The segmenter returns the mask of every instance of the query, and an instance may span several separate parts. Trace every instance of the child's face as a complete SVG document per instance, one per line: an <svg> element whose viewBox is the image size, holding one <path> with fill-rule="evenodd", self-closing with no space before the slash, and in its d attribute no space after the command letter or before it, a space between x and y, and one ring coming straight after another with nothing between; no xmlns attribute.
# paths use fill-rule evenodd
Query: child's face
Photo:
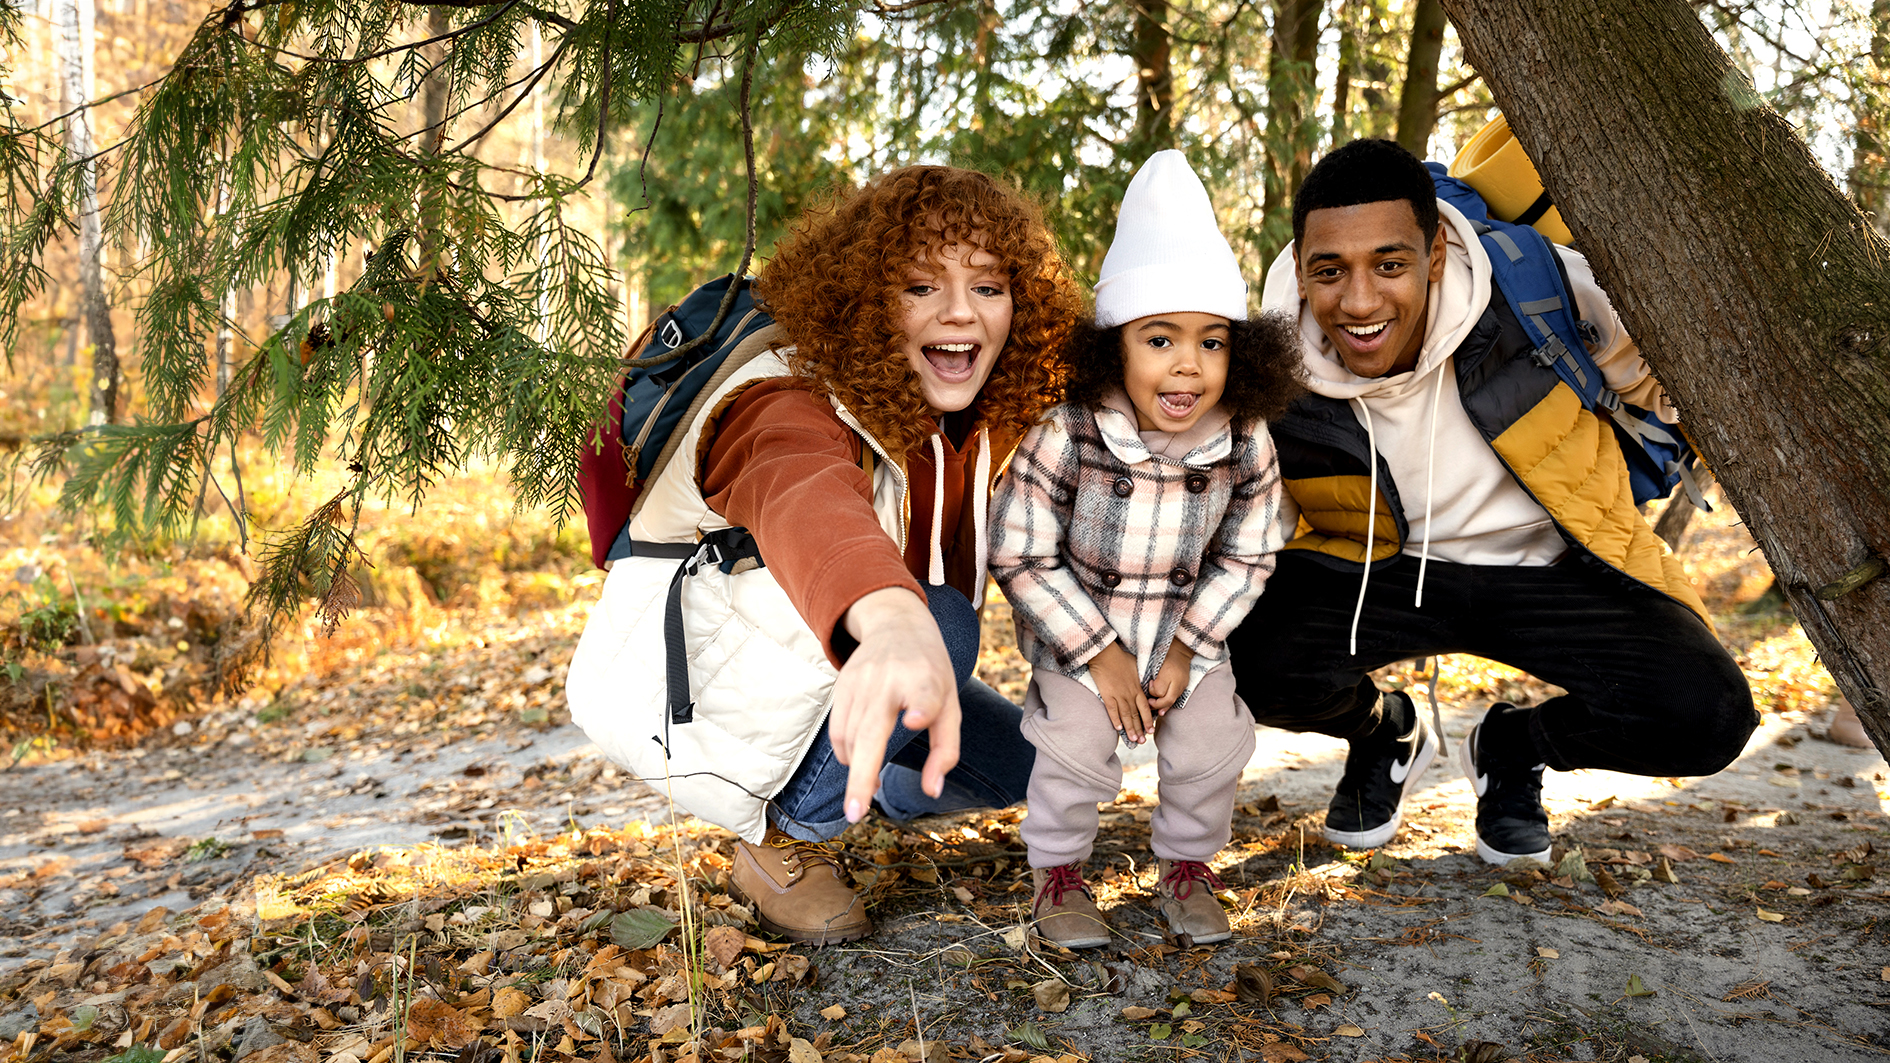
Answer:
<svg viewBox="0 0 1890 1063"><path fill-rule="evenodd" d="M954 244L939 251L938 261L914 263L900 298L900 320L905 333L904 353L918 378L932 415L964 410L976 399L1008 337L1013 311L1010 277L998 267L998 258L980 248Z"/></svg>
<svg viewBox="0 0 1890 1063"><path fill-rule="evenodd" d="M1188 429L1217 404L1224 390L1228 372L1230 324L1227 318L1200 312L1156 314L1126 322L1121 328L1125 390L1136 411L1139 430L1178 433Z"/></svg>

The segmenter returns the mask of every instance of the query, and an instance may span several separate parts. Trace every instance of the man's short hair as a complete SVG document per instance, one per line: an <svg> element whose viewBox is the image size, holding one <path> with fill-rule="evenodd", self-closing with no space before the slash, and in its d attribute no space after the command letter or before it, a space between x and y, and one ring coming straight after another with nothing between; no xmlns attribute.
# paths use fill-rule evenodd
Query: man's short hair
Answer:
<svg viewBox="0 0 1890 1063"><path fill-rule="evenodd" d="M1426 245L1433 239L1440 221L1433 177L1420 159L1399 144L1385 139L1357 139L1327 153L1308 174L1294 196L1292 218L1295 245L1303 239L1307 215L1314 210L1396 200L1410 201Z"/></svg>

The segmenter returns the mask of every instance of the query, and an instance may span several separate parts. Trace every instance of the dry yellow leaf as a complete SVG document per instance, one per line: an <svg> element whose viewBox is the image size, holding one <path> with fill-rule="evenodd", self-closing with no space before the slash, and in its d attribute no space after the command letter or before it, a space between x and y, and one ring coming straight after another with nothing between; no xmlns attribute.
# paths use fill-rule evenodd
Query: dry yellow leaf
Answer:
<svg viewBox="0 0 1890 1063"><path fill-rule="evenodd" d="M491 1006L493 1015L498 1018L510 1018L518 1016L531 1006L531 1000L525 993L513 987L508 986L497 991L494 995Z"/></svg>
<svg viewBox="0 0 1890 1063"><path fill-rule="evenodd" d="M839 1004L835 1004L820 1011L821 1017L830 1021L838 1021L846 1018L848 1013L845 1007Z"/></svg>
<svg viewBox="0 0 1890 1063"><path fill-rule="evenodd" d="M1559 951L1553 948L1543 947L1538 947L1536 951L1539 957L1549 959L1560 959Z"/></svg>
<svg viewBox="0 0 1890 1063"><path fill-rule="evenodd" d="M1705 858L1711 861L1724 864L1731 864L1735 862L1732 858L1723 853L1717 853L1708 854Z"/></svg>
<svg viewBox="0 0 1890 1063"><path fill-rule="evenodd" d="M815 1049L811 1042L801 1038L794 1038L790 1041L788 1053L788 1063L823 1063L823 1058L819 1051Z"/></svg>
<svg viewBox="0 0 1890 1063"><path fill-rule="evenodd" d="M1757 915L1760 920L1771 922L1782 922L1785 918L1782 914L1773 912L1766 910L1761 907L1757 909Z"/></svg>
<svg viewBox="0 0 1890 1063"><path fill-rule="evenodd" d="M1348 1023L1338 1027L1333 1031L1334 1035L1352 1038L1361 1037L1366 1033L1362 1028Z"/></svg>

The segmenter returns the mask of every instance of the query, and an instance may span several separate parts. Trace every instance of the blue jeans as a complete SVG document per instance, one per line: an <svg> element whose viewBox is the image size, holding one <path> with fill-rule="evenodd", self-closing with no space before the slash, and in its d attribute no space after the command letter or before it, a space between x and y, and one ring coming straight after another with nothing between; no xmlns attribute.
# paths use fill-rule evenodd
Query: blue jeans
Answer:
<svg viewBox="0 0 1890 1063"><path fill-rule="evenodd" d="M899 821L971 808L1009 806L1025 798L1036 749L1021 736L1021 708L973 676L979 645L979 618L968 599L949 586L926 587L928 605L946 643L958 681L961 712L959 763L947 776L941 796L933 799L921 789L921 770L931 749L926 731L913 732L897 721L887 746L876 803L885 814ZM843 809L849 769L837 761L826 723L798 768L771 804L769 822L793 837L818 842L834 837L848 826Z"/></svg>

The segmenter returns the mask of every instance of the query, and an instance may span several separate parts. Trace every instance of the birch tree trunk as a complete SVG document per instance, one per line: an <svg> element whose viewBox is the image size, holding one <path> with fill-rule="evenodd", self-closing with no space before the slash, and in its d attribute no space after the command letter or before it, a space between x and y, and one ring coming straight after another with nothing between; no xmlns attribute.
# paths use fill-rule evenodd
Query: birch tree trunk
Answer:
<svg viewBox="0 0 1890 1063"><path fill-rule="evenodd" d="M1676 403L1689 433L1763 550L1794 612L1881 751L1890 749L1890 538L1890 247L1829 179L1789 123L1767 106L1738 73L1684 0L1562 0L1554 4L1515 4L1508 0L1443 0L1467 50L1650 363Z"/></svg>
<svg viewBox="0 0 1890 1063"><path fill-rule="evenodd" d="M93 0L55 0L53 14L59 58L62 109L72 112L65 122L68 157L78 164L78 219L80 242L81 316L92 344L94 373L89 405L91 424L117 422L120 372L111 318L102 275L102 244L92 122L90 109L77 109L94 98L93 57Z"/></svg>

